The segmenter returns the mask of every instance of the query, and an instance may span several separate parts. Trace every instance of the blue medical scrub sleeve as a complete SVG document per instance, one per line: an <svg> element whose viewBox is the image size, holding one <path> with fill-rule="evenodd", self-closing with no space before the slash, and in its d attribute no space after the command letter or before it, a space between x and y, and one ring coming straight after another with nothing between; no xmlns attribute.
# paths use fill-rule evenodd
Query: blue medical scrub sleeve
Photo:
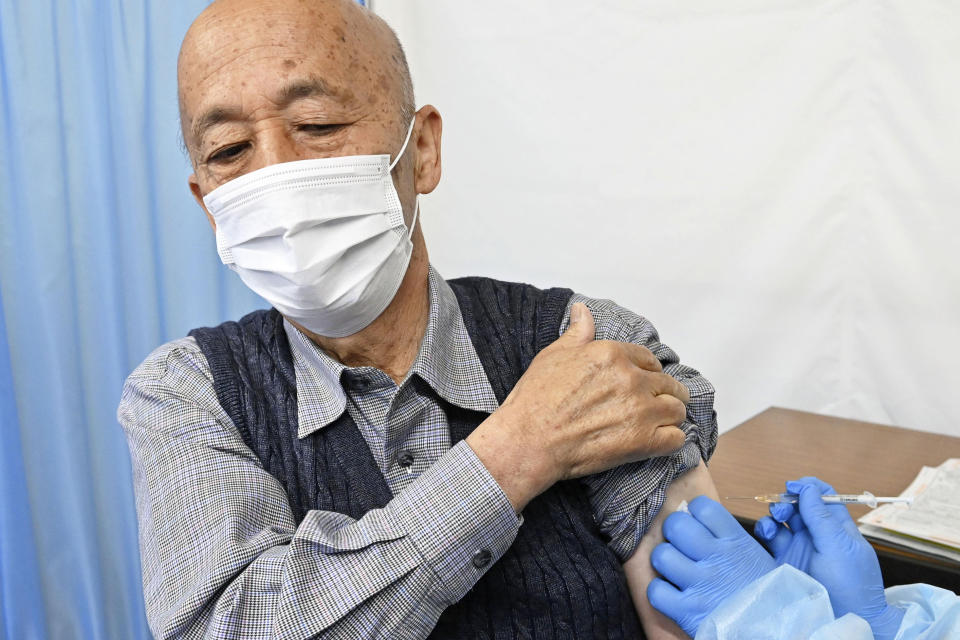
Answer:
<svg viewBox="0 0 960 640"><path fill-rule="evenodd" d="M771 639L808 637L812 640L873 640L873 635L867 622L851 613L835 620L826 590L808 575L788 565L784 564L726 600L701 623L695 640L730 640L737 638ZM889 587L885 593L889 604L906 611L896 640L944 640L960 638L960 597L950 591L923 584Z"/></svg>

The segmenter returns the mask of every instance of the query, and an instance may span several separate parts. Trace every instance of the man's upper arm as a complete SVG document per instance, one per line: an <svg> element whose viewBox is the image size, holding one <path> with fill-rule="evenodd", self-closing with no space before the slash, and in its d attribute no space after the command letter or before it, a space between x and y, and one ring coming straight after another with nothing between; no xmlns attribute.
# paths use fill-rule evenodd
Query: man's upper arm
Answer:
<svg viewBox="0 0 960 640"><path fill-rule="evenodd" d="M691 394L686 421L680 426L687 436L682 448L673 454L624 465L583 479L593 508L595 521L610 539L609 545L623 563L631 558L645 533L651 528L675 479L710 458L717 443L717 427L716 414L713 408L714 388L697 370L680 363L677 354L660 340L656 329L648 320L608 300L598 300L575 294L567 306L581 301L587 305L595 319L597 338L638 344L649 349L660 361L664 371L685 385ZM560 326L563 331L568 322L568 315Z"/></svg>
<svg viewBox="0 0 960 640"><path fill-rule="evenodd" d="M670 620L651 607L646 596L647 585L656 575L650 561L650 553L662 540L662 521L684 500L688 501L701 494L717 498L716 490L705 463L715 450L718 434L716 414L713 408L714 388L697 370L681 363L676 353L660 341L658 332L648 320L607 300L595 300L575 295L569 303L584 302L594 315L598 338L638 344L647 348L659 359L664 371L685 385L690 393L686 420L681 426L687 439L679 451L671 455L629 464L584 479L594 510L594 516L601 528L610 538L610 546L623 562L627 582L646 635L651 638L687 638L686 634Z"/></svg>
<svg viewBox="0 0 960 640"><path fill-rule="evenodd" d="M650 605L646 594L647 586L656 575L650 561L650 554L657 544L663 541L662 529L663 521L668 515L676 510L682 501L689 501L700 495L706 495L718 501L720 499L706 465L701 461L697 466L677 477L667 489L663 504L648 530L643 536L637 549L624 565L624 569L627 581L633 600L646 634L650 638L687 638L686 634L670 620Z"/></svg>
<svg viewBox="0 0 960 640"><path fill-rule="evenodd" d="M290 541L296 528L286 496L276 479L266 473L218 404L207 367L191 338L164 345L149 356L127 380L117 415L127 436L133 469L146 607L152 630L160 637L176 629L201 626L214 607L205 606L231 578L252 562L257 562L258 570L248 586L264 593L279 593L284 559L282 546ZM272 621L268 616L247 621L253 631L268 635ZM282 553L262 555L274 548Z"/></svg>

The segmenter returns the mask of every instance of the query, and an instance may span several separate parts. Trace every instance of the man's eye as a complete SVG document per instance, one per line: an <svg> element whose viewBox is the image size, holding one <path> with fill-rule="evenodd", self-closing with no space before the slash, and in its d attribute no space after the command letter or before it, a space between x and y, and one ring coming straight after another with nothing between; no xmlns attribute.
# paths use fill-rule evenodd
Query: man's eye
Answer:
<svg viewBox="0 0 960 640"><path fill-rule="evenodd" d="M228 146L213 153L208 159L208 163L213 163L226 162L232 160L245 150L247 143L241 143Z"/></svg>
<svg viewBox="0 0 960 640"><path fill-rule="evenodd" d="M307 123L296 126L299 130L312 135L328 135L342 128L345 125L339 124L323 124Z"/></svg>

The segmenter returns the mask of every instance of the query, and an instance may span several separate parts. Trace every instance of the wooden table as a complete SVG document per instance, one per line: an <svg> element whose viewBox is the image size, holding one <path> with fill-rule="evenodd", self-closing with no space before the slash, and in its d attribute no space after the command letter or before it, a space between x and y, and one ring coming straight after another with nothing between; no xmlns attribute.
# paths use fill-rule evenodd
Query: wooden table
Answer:
<svg viewBox="0 0 960 640"><path fill-rule="evenodd" d="M749 500L726 500L726 496L750 496L784 491L784 480L814 475L833 485L838 493L859 493L867 489L876 495L899 495L915 477L923 465L936 466L948 458L960 457L960 438L779 408L770 408L720 436L718 446L709 466L723 503L751 533L753 522L767 514L767 505ZM877 541L871 541L878 552L887 585L926 582L960 592L960 565L949 560L906 550ZM868 511L867 506L850 506L851 513L856 519Z"/></svg>

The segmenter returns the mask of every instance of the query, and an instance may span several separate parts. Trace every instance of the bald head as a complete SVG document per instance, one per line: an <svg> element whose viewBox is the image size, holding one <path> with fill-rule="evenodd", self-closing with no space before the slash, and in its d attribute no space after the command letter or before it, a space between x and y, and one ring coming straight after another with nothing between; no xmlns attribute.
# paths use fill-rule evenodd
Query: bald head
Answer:
<svg viewBox="0 0 960 640"><path fill-rule="evenodd" d="M351 0L216 0L195 20L184 39L178 63L178 88L183 136L194 170L188 179L190 189L215 231L217 221L205 205L206 196L224 184L268 166L302 160L374 155L391 157L390 174L414 246L399 292L383 315L385 336L372 342L392 348L397 342L390 332L413 333L396 320L426 299L428 263L421 225L413 225L418 195L432 192L441 177L441 116L434 106L424 105L414 114L412 85L403 52L394 33L383 21ZM276 213L267 206L260 214L270 216ZM323 337L308 333L319 345ZM310 163L321 168L337 163ZM367 349L361 339L359 354Z"/></svg>
<svg viewBox="0 0 960 640"><path fill-rule="evenodd" d="M401 127L411 119L414 109L413 89L405 56L396 35L382 19L351 0L218 0L206 8L189 29L183 41L178 62L178 89L183 139L195 167L204 160L204 152L210 150L209 133L225 132L224 123L253 123L273 106L279 111L295 102L309 101L314 115L338 115L337 119L392 120ZM215 144L237 136L213 135Z"/></svg>

